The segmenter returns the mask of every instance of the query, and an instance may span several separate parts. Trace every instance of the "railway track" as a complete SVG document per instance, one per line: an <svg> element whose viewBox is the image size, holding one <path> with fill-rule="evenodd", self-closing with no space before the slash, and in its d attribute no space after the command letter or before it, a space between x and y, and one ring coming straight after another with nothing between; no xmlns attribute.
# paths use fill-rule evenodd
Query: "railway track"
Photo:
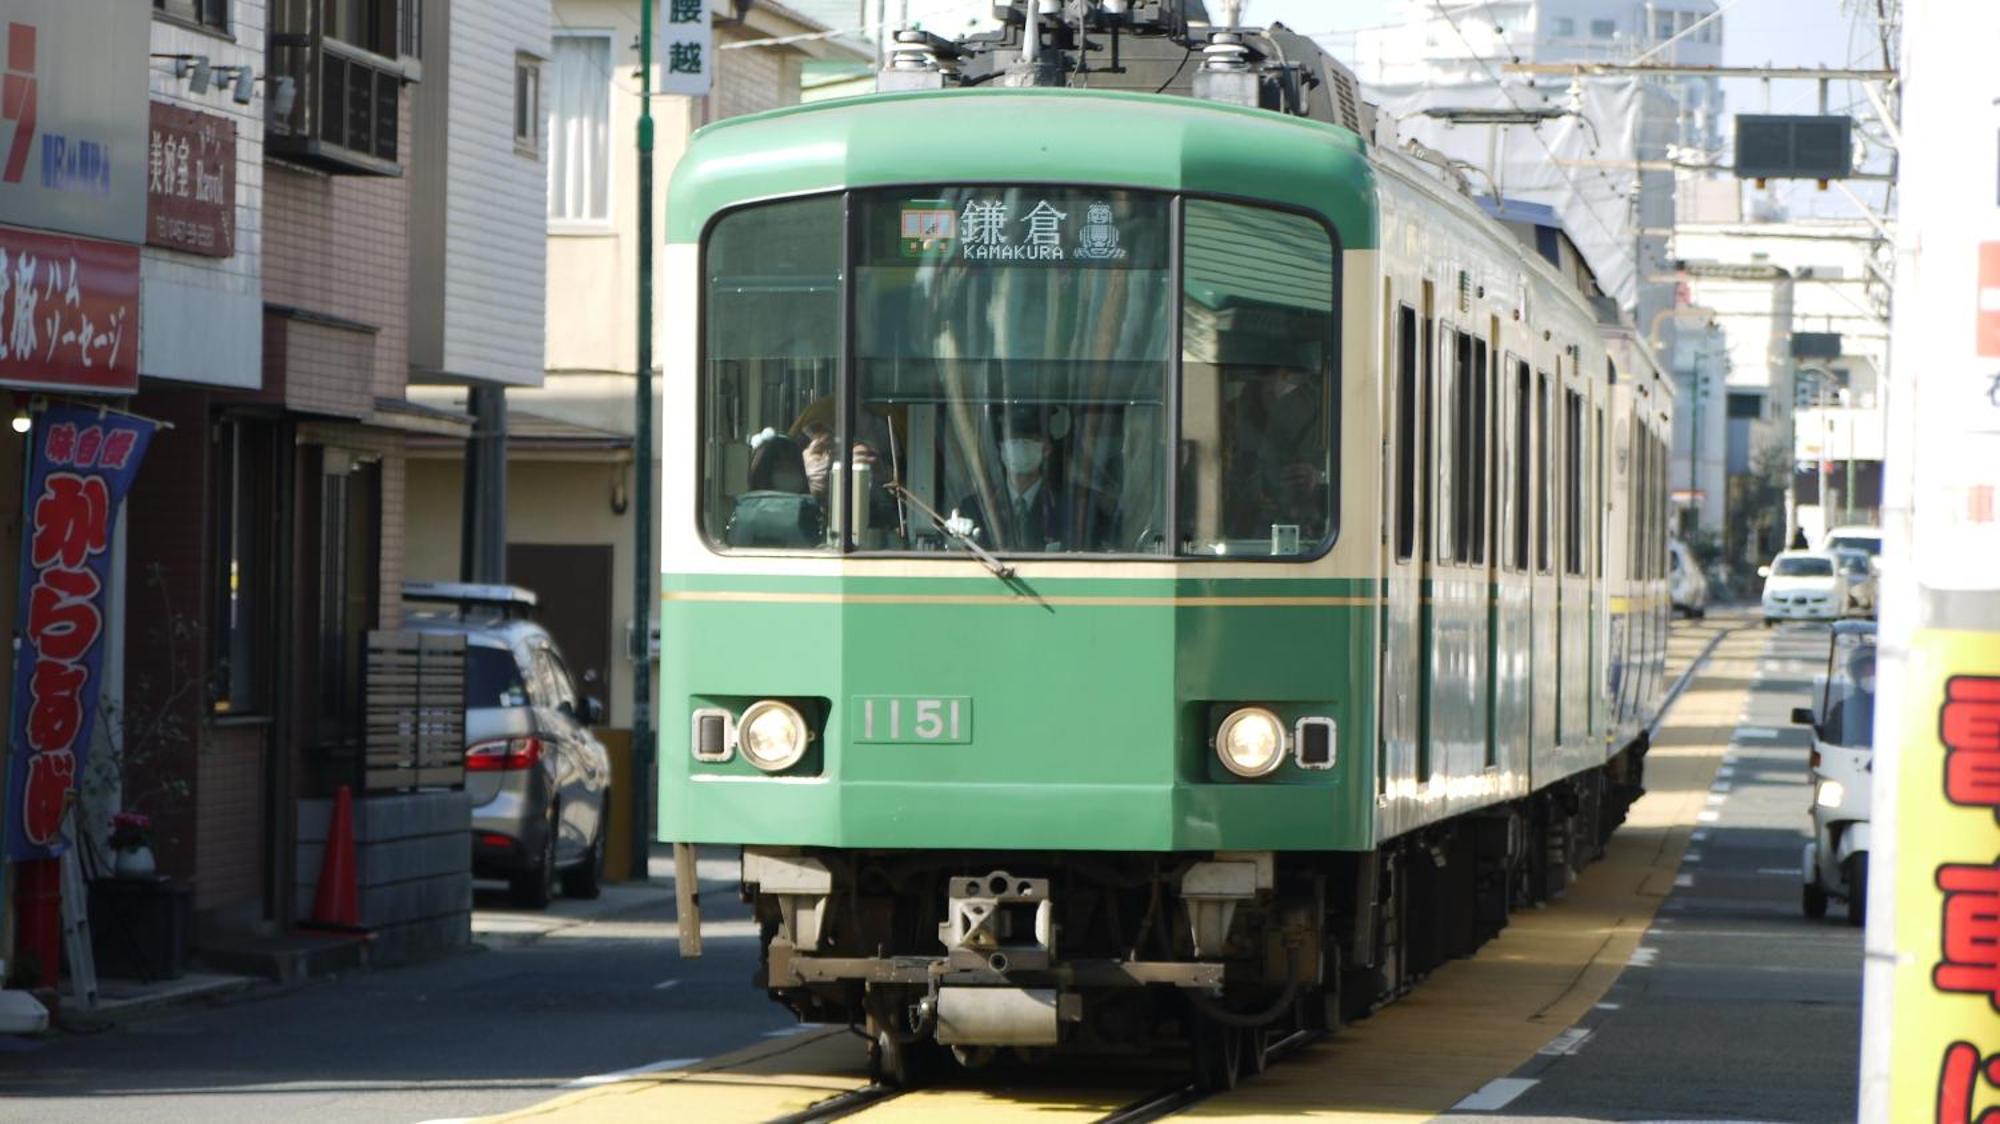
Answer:
<svg viewBox="0 0 2000 1124"><path fill-rule="evenodd" d="M902 1089L875 1083L833 1096L804 1111L776 1118L770 1124L814 1124L851 1117L913 1096L949 1097L960 1090L942 1086ZM1097 1124L1141 1124L1174 1116L1218 1095L1221 1090L1203 1090L1191 1081L1166 1085L1135 1098L1112 1111L1091 1119ZM1740 627L1725 627L1716 631L1669 685L1657 717L1647 731L1654 736L1666 722L1674 706L1717 650ZM1244 1066L1243 1081L1252 1080L1270 1065L1280 1064L1330 1036L1329 1032L1300 1030L1278 1039L1264 1047L1261 1063Z"/></svg>

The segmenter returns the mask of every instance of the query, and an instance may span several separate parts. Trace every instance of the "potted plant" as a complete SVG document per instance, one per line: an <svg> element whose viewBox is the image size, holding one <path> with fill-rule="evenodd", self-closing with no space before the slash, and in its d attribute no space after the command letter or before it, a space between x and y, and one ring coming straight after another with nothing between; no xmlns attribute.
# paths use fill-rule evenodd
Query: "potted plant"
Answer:
<svg viewBox="0 0 2000 1124"><path fill-rule="evenodd" d="M107 843L113 854L113 875L120 878L151 878L157 870L151 846L151 819L142 813L130 811L122 811L112 815Z"/></svg>

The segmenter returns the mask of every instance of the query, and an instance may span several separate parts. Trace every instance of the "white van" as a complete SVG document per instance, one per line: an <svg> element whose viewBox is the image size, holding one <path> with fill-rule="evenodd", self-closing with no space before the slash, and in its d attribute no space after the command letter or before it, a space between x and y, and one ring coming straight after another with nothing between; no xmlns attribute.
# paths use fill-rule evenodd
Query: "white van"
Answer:
<svg viewBox="0 0 2000 1124"><path fill-rule="evenodd" d="M1879 560L1882 549L1882 529L1876 526L1852 525L1831 528L1823 537L1818 549L1822 551L1844 550L1856 550L1864 552L1873 560Z"/></svg>
<svg viewBox="0 0 2000 1124"><path fill-rule="evenodd" d="M1669 553L1669 585L1670 603L1673 610L1697 619L1705 617L1707 594L1707 583L1698 563L1687 546L1677 538L1668 541Z"/></svg>

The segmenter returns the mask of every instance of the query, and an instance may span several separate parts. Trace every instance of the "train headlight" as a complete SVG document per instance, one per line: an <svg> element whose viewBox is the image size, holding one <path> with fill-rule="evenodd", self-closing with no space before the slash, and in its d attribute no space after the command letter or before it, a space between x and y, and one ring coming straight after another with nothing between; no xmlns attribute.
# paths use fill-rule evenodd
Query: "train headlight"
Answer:
<svg viewBox="0 0 2000 1124"><path fill-rule="evenodd" d="M774 700L760 700L746 708L737 725L738 748L753 765L766 772L778 772L796 765L804 754L811 735L809 726L799 711L785 702Z"/></svg>
<svg viewBox="0 0 2000 1124"><path fill-rule="evenodd" d="M1282 762L1287 750L1285 726L1274 713L1262 707L1246 707L1230 713L1219 725L1215 739L1215 749L1223 765L1232 773L1245 778L1262 777L1274 771Z"/></svg>

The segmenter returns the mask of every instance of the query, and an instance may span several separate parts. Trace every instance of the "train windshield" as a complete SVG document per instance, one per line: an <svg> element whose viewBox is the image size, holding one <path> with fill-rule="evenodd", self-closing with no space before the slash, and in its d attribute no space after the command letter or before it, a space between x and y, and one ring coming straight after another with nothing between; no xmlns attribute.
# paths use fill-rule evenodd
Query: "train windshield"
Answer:
<svg viewBox="0 0 2000 1124"><path fill-rule="evenodd" d="M871 552L984 550L998 555L1312 556L1333 533L1334 257L1331 235L1316 220L1244 205L1106 188L974 186L883 190L763 205L728 214L711 230L707 258L708 332L704 395L704 529L722 546ZM852 355L851 388L840 379L842 351ZM842 296L853 317L842 339Z"/></svg>

